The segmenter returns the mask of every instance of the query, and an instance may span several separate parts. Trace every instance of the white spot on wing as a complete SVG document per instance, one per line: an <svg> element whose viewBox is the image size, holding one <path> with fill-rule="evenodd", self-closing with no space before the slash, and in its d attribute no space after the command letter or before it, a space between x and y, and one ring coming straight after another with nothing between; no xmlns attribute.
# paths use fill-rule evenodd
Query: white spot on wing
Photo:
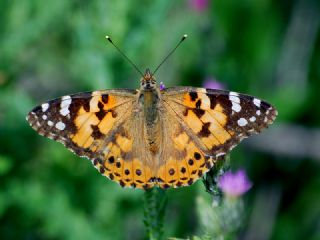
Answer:
<svg viewBox="0 0 320 240"><path fill-rule="evenodd" d="M42 119L45 120L47 119L47 115L43 114L45 115L42 115Z"/></svg>
<svg viewBox="0 0 320 240"><path fill-rule="evenodd" d="M70 96L68 94L67 96L63 96L62 99L61 104L61 108L67 107L71 104L72 100Z"/></svg>
<svg viewBox="0 0 320 240"><path fill-rule="evenodd" d="M233 102L232 103L232 110L236 112L240 112L241 111L241 107L240 104Z"/></svg>
<svg viewBox="0 0 320 240"><path fill-rule="evenodd" d="M43 113L44 112L46 112L48 110L49 106L49 104L47 103L45 103L41 105Z"/></svg>
<svg viewBox="0 0 320 240"><path fill-rule="evenodd" d="M259 110L257 110L256 113L256 115L260 116L261 115L261 111Z"/></svg>
<svg viewBox="0 0 320 240"><path fill-rule="evenodd" d="M260 107L261 102L262 101L256 98L254 98L253 103L258 107Z"/></svg>
<svg viewBox="0 0 320 240"><path fill-rule="evenodd" d="M238 96L240 95L236 92L231 91L229 94L229 95Z"/></svg>
<svg viewBox="0 0 320 240"><path fill-rule="evenodd" d="M61 110L60 108L60 114L64 116L68 115L70 113L69 108L70 105L72 101L71 97L68 94L67 96L63 96L62 99L60 106Z"/></svg>
<svg viewBox="0 0 320 240"><path fill-rule="evenodd" d="M237 122L239 126L246 126L248 122L245 118L240 118Z"/></svg>
<svg viewBox="0 0 320 240"><path fill-rule="evenodd" d="M240 112L241 110L240 102L240 98L238 97L238 93L232 92L230 92L229 95L229 99L232 103L232 110L236 112Z"/></svg>
<svg viewBox="0 0 320 240"><path fill-rule="evenodd" d="M60 110L60 114L64 116L66 116L70 113L69 108L63 108L61 109Z"/></svg>
<svg viewBox="0 0 320 240"><path fill-rule="evenodd" d="M229 96L229 100L233 102L240 103L240 98L236 95L231 95L232 92L230 92Z"/></svg>
<svg viewBox="0 0 320 240"><path fill-rule="evenodd" d="M53 122L49 120L47 123L49 126L53 126Z"/></svg>
<svg viewBox="0 0 320 240"><path fill-rule="evenodd" d="M255 122L256 118L257 117L252 116L249 120L251 122Z"/></svg>
<svg viewBox="0 0 320 240"><path fill-rule="evenodd" d="M65 124L62 122L60 121L56 123L55 126L58 130L64 130L65 128Z"/></svg>
<svg viewBox="0 0 320 240"><path fill-rule="evenodd" d="M201 107L205 109L210 109L210 101L209 97L205 94L204 93L201 97Z"/></svg>

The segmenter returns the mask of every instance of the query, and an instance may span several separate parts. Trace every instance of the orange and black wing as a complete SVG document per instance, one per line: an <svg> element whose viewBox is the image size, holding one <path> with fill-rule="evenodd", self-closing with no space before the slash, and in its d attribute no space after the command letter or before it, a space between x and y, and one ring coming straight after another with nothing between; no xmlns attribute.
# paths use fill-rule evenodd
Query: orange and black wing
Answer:
<svg viewBox="0 0 320 240"><path fill-rule="evenodd" d="M60 142L77 155L89 158L100 173L119 183L123 186L142 186L145 181L145 171L139 157L131 154L133 146L137 149L134 139L136 133L128 129L128 121L132 120L134 108L136 105L138 91L125 89L121 90L110 90L81 93L67 96L52 100L34 108L27 116L27 120L30 124L39 134L54 140ZM136 184L132 179L132 172L136 172ZM134 159L137 169L131 169L132 163ZM126 166L130 166L130 174L127 169ZM124 181L130 178L130 181Z"/></svg>
<svg viewBox="0 0 320 240"><path fill-rule="evenodd" d="M190 87L177 87L173 88L168 88L162 91L162 119L166 119L163 129L167 129L165 149L160 159L163 159L162 166L159 167L158 176L163 182L164 187L172 186L177 187L191 184L200 177L212 167L215 161L224 156L243 139L255 133L259 133L263 129L273 122L276 117L277 113L276 109L268 103L257 98L239 93L220 90L216 90Z"/></svg>

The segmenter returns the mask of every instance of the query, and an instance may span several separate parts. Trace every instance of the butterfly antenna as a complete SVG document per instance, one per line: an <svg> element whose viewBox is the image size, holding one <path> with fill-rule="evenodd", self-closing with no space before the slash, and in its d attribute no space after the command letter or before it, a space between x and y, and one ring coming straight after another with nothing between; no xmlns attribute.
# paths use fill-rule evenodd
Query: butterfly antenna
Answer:
<svg viewBox="0 0 320 240"><path fill-rule="evenodd" d="M155 70L152 74L153 75L154 75L163 63L171 56L180 45L184 40L188 37L187 34L184 34L179 42L171 52L169 52L169 53L162 61Z"/></svg>
<svg viewBox="0 0 320 240"><path fill-rule="evenodd" d="M112 40L109 36L105 36L105 37L118 51L132 66L136 69L138 73L141 73L139 74L143 77L144 75L139 69L125 54L114 44Z"/></svg>

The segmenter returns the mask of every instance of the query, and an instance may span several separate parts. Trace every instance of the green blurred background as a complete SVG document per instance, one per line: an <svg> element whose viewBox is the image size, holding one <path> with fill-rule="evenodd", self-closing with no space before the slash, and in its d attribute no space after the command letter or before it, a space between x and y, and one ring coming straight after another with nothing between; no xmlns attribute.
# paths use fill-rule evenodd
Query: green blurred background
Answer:
<svg viewBox="0 0 320 240"><path fill-rule="evenodd" d="M156 77L168 87L179 85L202 86L205 80L212 79L221 83L228 89L257 96L270 102L278 108L279 116L274 125L259 136L246 140L231 152L231 164L234 169L245 168L254 185L245 197L246 215L238 239L320 239L320 111L319 102L320 80L320 9L318 0L244 0L240 1L224 0L207 1L203 0L177 1L168 0L110 1L86 1L0 0L0 239L145 239L145 231L143 223L143 191L122 188L101 176L88 160L78 158L60 144L39 136L27 124L25 116L34 106L53 98L77 92L119 87L138 88L140 76L103 37L108 34L127 55L144 71L148 66L153 70L185 33L190 36L170 59L159 70ZM198 182L190 187L168 190L168 205L165 220L165 236L186 237L201 233L200 220L196 210L196 198L201 195L209 199L202 183Z"/></svg>

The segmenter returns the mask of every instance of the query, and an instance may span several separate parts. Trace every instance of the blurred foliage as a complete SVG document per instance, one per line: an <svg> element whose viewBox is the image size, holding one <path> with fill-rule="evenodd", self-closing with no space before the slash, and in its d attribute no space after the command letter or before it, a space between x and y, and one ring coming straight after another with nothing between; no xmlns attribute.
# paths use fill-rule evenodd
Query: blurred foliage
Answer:
<svg viewBox="0 0 320 240"><path fill-rule="evenodd" d="M101 176L91 165L89 161L76 157L60 144L39 136L28 126L25 116L32 107L50 99L75 92L118 87L137 88L139 75L103 37L108 33L117 44L143 71L146 67L154 68L186 32L190 37L161 68L157 74L158 81L163 81L167 86L184 85L201 86L205 79L212 78L224 83L229 89L258 96L271 102L278 108L280 114L277 122L292 123L307 127L319 128L320 108L316 105L319 101L320 75L319 2L310 0L210 1L205 9L201 10L192 8L188 1L153 0L125 1L84 1L0 0L0 211L0 239L147 239L143 223L143 191L122 188ZM231 153L231 167L236 168L243 166L248 170L254 186L245 199L248 220L243 222L242 237L255 236L261 229L252 232L253 226L270 226L266 239L320 239L320 174L319 159L297 159L269 155L246 149L243 144ZM200 180L191 187L167 190L168 202L164 224L165 236L186 238L199 232L201 222L196 211L196 195L210 198ZM258 204L260 197L267 205L270 194L275 193L279 200L274 202L274 218L262 215L255 219L255 213L264 212L265 204Z"/></svg>

